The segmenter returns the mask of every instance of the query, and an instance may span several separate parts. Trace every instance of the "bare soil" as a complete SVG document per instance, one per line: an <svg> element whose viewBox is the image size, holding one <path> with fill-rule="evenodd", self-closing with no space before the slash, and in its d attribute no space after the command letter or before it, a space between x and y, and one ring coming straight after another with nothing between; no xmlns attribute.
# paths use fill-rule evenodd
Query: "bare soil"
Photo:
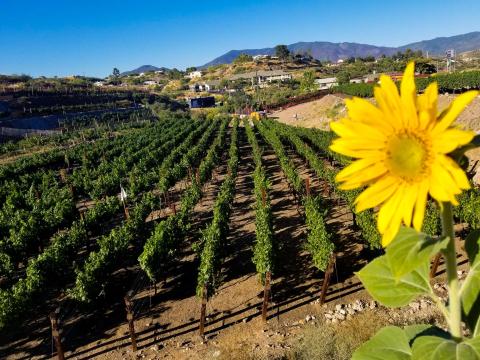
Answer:
<svg viewBox="0 0 480 360"><path fill-rule="evenodd" d="M272 184L271 193L275 238L279 246L277 266L272 276L272 295L269 310L268 325L263 324L260 316L263 291L251 259L255 238L255 217L252 173L254 164L244 130L239 128L240 161L225 257L222 263L221 282L216 292L208 301L207 312L206 339L198 337L200 302L195 293L199 257L191 246L200 239L200 231L211 220L213 204L226 171L226 155L206 188L203 199L195 208L193 225L188 238L181 246L179 260L170 266L165 278L154 286L139 269L134 257L116 275L111 285L118 288L94 311L71 307L61 320L62 335L67 358L76 359L206 359L279 359L288 355L308 326L305 319L314 314L319 324L323 324L323 314L339 305L359 299L371 301L354 274L373 255L365 247L359 231L354 227L352 214L345 202L339 199L327 183L319 179L304 160L297 156L289 146L287 151L303 179L309 177L312 194L322 194L325 200L327 226L335 236L337 263L326 298L326 305L320 306L317 300L324 275L312 266L310 256L304 249L306 238L305 220L301 204L296 204L281 169L277 158L270 147L258 137L265 150L263 159L267 174ZM8 343L0 347L0 352L6 359L48 359L54 352L51 341L49 322L40 314L26 333L14 335ZM134 295L134 311L138 350L137 354L131 351L123 297L130 289ZM459 262L465 266L467 262L459 243ZM445 270L441 263L438 273L441 279ZM462 231L463 227L457 227L457 231Z"/></svg>

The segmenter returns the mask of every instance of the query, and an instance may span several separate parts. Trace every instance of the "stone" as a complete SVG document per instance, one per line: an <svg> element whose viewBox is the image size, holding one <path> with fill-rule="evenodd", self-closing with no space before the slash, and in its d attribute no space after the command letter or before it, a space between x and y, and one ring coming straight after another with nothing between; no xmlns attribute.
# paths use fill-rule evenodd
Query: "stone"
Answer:
<svg viewBox="0 0 480 360"><path fill-rule="evenodd" d="M355 314L355 310L352 308L348 308L347 311L348 315L352 315Z"/></svg>
<svg viewBox="0 0 480 360"><path fill-rule="evenodd" d="M311 315L307 315L305 318L305 322L308 322L312 320L312 319Z"/></svg>
<svg viewBox="0 0 480 360"><path fill-rule="evenodd" d="M331 314L327 313L324 314L325 318L329 320L333 318L333 316Z"/></svg>
<svg viewBox="0 0 480 360"><path fill-rule="evenodd" d="M345 309L341 309L340 311L339 309L339 313L343 315L346 315L346 310Z"/></svg>
<svg viewBox="0 0 480 360"><path fill-rule="evenodd" d="M417 311L420 309L420 303L416 302L413 302L409 304L409 306L412 310Z"/></svg>
<svg viewBox="0 0 480 360"><path fill-rule="evenodd" d="M215 358L220 356L221 354L220 350L217 350L213 352L212 356Z"/></svg>
<svg viewBox="0 0 480 360"><path fill-rule="evenodd" d="M343 305L342 304L338 304L335 306L335 310L338 311L342 309Z"/></svg>

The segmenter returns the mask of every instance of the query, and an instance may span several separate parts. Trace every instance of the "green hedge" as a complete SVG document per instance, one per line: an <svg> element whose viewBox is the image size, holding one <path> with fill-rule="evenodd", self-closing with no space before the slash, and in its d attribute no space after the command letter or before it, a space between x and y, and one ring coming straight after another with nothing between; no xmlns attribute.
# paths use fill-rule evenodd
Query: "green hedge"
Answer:
<svg viewBox="0 0 480 360"><path fill-rule="evenodd" d="M440 94L441 93L463 92L472 89L480 89L480 71L466 71L464 72L460 72L431 76L427 78L419 78L415 80L418 91L422 91L431 83L436 81L438 84ZM332 92L342 93L348 95L360 97L373 97L375 84L371 83L354 83L350 84L344 84L333 87Z"/></svg>

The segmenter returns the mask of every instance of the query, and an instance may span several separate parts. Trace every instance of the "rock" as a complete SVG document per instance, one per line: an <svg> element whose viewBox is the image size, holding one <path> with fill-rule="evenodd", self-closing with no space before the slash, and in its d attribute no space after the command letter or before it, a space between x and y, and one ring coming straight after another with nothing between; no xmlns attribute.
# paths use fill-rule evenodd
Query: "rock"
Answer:
<svg viewBox="0 0 480 360"><path fill-rule="evenodd" d="M420 309L420 303L416 302L413 302L409 304L409 306L412 310L417 311Z"/></svg>
<svg viewBox="0 0 480 360"><path fill-rule="evenodd" d="M158 345L153 345L151 348L151 350L155 351L159 351L159 349L160 349Z"/></svg>
<svg viewBox="0 0 480 360"><path fill-rule="evenodd" d="M215 357L219 357L221 354L220 350L217 350L213 352L212 357L217 358Z"/></svg>
<svg viewBox="0 0 480 360"><path fill-rule="evenodd" d="M241 321L244 323L248 322L247 321L247 318L245 318Z"/></svg>
<svg viewBox="0 0 480 360"><path fill-rule="evenodd" d="M370 310L371 309L375 309L377 306L377 305L376 301L371 301L369 305Z"/></svg>
<svg viewBox="0 0 480 360"><path fill-rule="evenodd" d="M341 321L345 320L345 315L338 313L337 313L335 317L337 319Z"/></svg>
<svg viewBox="0 0 480 360"><path fill-rule="evenodd" d="M338 304L335 306L335 310L338 311L342 309L343 305L342 304Z"/></svg>
<svg viewBox="0 0 480 360"><path fill-rule="evenodd" d="M324 315L327 320L329 320L333 318L333 316L331 314L327 313L324 314Z"/></svg>
<svg viewBox="0 0 480 360"><path fill-rule="evenodd" d="M348 308L347 311L348 315L352 315L355 314L355 310L352 308Z"/></svg>
<svg viewBox="0 0 480 360"><path fill-rule="evenodd" d="M308 322L312 320L312 319L311 315L307 315L305 318L305 322Z"/></svg>
<svg viewBox="0 0 480 360"><path fill-rule="evenodd" d="M440 284L439 283L435 283L433 287L436 291L437 290L441 288Z"/></svg>
<svg viewBox="0 0 480 360"><path fill-rule="evenodd" d="M342 309L338 311L340 312L339 313L343 315L346 315L346 310Z"/></svg>
<svg viewBox="0 0 480 360"><path fill-rule="evenodd" d="M352 305L352 309L356 311L360 311L359 312L364 310L364 305L361 300L356 300L354 304Z"/></svg>

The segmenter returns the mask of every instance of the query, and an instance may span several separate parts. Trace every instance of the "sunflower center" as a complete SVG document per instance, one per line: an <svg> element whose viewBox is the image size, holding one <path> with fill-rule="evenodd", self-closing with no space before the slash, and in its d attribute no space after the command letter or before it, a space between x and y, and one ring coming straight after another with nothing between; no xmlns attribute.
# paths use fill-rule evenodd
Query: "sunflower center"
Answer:
<svg viewBox="0 0 480 360"><path fill-rule="evenodd" d="M386 164L387 166L393 174L407 181L413 181L422 176L428 168L429 149L424 139L413 134L405 133L393 136L387 144L387 153Z"/></svg>

